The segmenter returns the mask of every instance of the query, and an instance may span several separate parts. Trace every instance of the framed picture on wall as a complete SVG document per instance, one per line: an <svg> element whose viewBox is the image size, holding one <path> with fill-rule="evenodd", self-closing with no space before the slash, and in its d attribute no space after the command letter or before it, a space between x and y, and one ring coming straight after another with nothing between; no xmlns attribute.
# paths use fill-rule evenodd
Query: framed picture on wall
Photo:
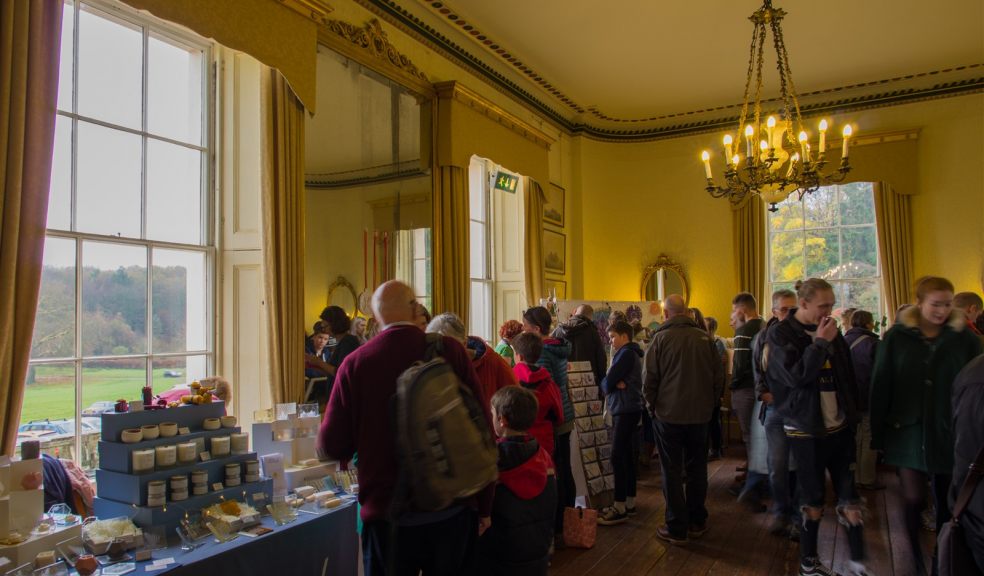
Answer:
<svg viewBox="0 0 984 576"><path fill-rule="evenodd" d="M555 296L557 300L567 300L566 288L567 282L561 279L545 278L544 286L545 294L547 298Z"/></svg>
<svg viewBox="0 0 984 576"><path fill-rule="evenodd" d="M543 217L545 222L563 227L565 220L565 190L556 184L550 183L544 191L545 195L545 200L543 210Z"/></svg>
<svg viewBox="0 0 984 576"><path fill-rule="evenodd" d="M543 255L544 269L548 272L559 274L564 274L566 270L566 235L545 228L543 236Z"/></svg>

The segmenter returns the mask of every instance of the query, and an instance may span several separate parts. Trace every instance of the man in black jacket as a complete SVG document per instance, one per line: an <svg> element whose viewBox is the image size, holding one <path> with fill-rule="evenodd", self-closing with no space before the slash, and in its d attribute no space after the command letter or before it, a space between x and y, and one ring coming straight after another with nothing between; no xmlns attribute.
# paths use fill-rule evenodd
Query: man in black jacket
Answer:
<svg viewBox="0 0 984 576"><path fill-rule="evenodd" d="M955 462L949 500L952 509L969 470L970 464L974 462L978 453L984 445L984 428L980 424L980 416L984 411L984 356L980 356L967 364L954 381L952 401L955 441ZM960 521L968 546L972 550L979 570L984 571L984 486L979 485L970 501L960 517Z"/></svg>
<svg viewBox="0 0 984 576"><path fill-rule="evenodd" d="M782 418L791 451L797 465L797 482L804 521L800 542L800 576L833 576L834 572L820 562L818 555L818 536L825 498L825 472L829 472L838 503L836 511L840 521L846 526L850 551L849 575L859 576L868 574L862 562L864 555L863 526L860 501L856 491L851 466L854 460L854 427L857 422L857 392L849 349L830 314L835 302L833 287L823 279L812 278L797 285L799 307L790 311L786 319L776 324L765 333L769 354L766 379L778 413Z"/></svg>
<svg viewBox="0 0 984 576"><path fill-rule="evenodd" d="M582 304L575 309L574 313L566 322L555 329L552 336L570 342L571 346L569 362L586 361L590 362L598 390L598 398L602 400L601 383L607 372L608 362L606 350L598 330L592 319L594 312L590 305Z"/></svg>

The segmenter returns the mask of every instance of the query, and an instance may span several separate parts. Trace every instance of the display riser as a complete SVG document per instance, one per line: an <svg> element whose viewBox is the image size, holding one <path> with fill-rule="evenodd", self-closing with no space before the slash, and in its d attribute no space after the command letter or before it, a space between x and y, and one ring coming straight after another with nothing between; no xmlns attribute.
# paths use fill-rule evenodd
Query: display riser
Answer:
<svg viewBox="0 0 984 576"><path fill-rule="evenodd" d="M57 543L81 537L81 523L66 527L57 527L52 531L46 534L32 536L27 540L17 545L9 546L0 546L0 557L9 559L13 564L8 569L28 563L32 563L38 554L47 550L55 550Z"/></svg>
<svg viewBox="0 0 984 576"><path fill-rule="evenodd" d="M201 431L204 418L219 418L225 414L225 402L218 401L199 405L185 405L172 408L156 410L142 410L134 412L118 413L102 413L101 418L101 440L108 442L121 442L122 431L126 429L139 428L143 425L156 424L163 422L176 422L179 427L186 427L193 431Z"/></svg>
<svg viewBox="0 0 984 576"><path fill-rule="evenodd" d="M200 510L223 500L243 500L244 491L246 503L253 504L252 494L263 492L268 495L268 501L272 491L272 480L264 479L257 482L247 483L198 496L190 496L185 500L177 502L168 501L164 507L134 506L126 503L108 499L98 496L94 498L93 505L96 516L100 518L129 517L137 526L144 528L163 525L169 534L173 534L172 530L176 527L187 512Z"/></svg>
<svg viewBox="0 0 984 576"><path fill-rule="evenodd" d="M274 435L277 428L289 428L293 421L280 421L269 423L254 423L252 430L252 441L254 450L259 454L281 453L284 457L285 464L289 466L308 459L317 459L316 445L317 439L315 435L293 438L289 440L275 440ZM317 429L310 425L309 429Z"/></svg>
<svg viewBox="0 0 984 576"><path fill-rule="evenodd" d="M216 482L225 481L225 464L258 459L256 453L250 452L245 454L228 456L209 461L186 464L139 474L128 474L101 469L96 470L97 493L98 497L122 503L128 506L146 504L147 484L155 479L168 481L167 490L170 495L170 476L181 475L189 476L189 492L191 487L190 475L193 471L204 470L208 472L209 487ZM245 471L241 465L241 478L245 476Z"/></svg>
<svg viewBox="0 0 984 576"><path fill-rule="evenodd" d="M242 431L239 427L234 427L215 430L203 430L183 435L131 443L100 440L98 446L100 458L99 465L101 469L128 474L132 474L132 453L137 450L143 450L152 449L158 446L173 445L194 441L198 438L206 439L205 450L210 450L210 443L208 439L219 436L228 436Z"/></svg>
<svg viewBox="0 0 984 576"><path fill-rule="evenodd" d="M305 468L293 467L289 467L285 469L285 476L287 483L287 489L292 490L300 486L309 485L321 490L322 481L325 476L334 475L338 467L337 462L328 462Z"/></svg>

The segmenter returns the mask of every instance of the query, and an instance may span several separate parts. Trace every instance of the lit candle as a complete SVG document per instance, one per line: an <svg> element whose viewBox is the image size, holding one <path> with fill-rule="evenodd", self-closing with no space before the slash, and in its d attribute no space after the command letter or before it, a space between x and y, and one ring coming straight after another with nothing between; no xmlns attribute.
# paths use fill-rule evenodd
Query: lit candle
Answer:
<svg viewBox="0 0 984 576"><path fill-rule="evenodd" d="M752 126L748 124L745 129L746 145L746 156L751 157L753 153L752 144L752 138L754 135L754 130Z"/></svg>
<svg viewBox="0 0 984 576"><path fill-rule="evenodd" d="M800 131L798 138L801 148L802 157L804 161L808 161L808 158L806 150L806 143L808 138L805 131Z"/></svg>
<svg viewBox="0 0 984 576"><path fill-rule="evenodd" d="M795 164L800 158L798 153L795 153L791 158L789 164L789 168L785 177L789 178L794 173L795 169Z"/></svg>
<svg viewBox="0 0 984 576"><path fill-rule="evenodd" d="M773 141L773 131L777 122L773 116L769 116L767 119L767 134L770 145Z"/></svg>
<svg viewBox="0 0 984 576"><path fill-rule="evenodd" d="M845 125L842 132L843 136L842 153L842 158L847 158L849 149L849 138L852 134L852 127L849 125Z"/></svg>
<svg viewBox="0 0 984 576"><path fill-rule="evenodd" d="M712 179L712 173L710 164L709 160L710 156L708 151L704 150L701 155L704 166L705 171L705 175L708 180Z"/></svg>
<svg viewBox="0 0 984 576"><path fill-rule="evenodd" d="M739 154L734 154L732 158L732 161L735 167L737 168L741 158Z"/></svg>
<svg viewBox="0 0 984 576"><path fill-rule="evenodd" d="M725 150L725 159L731 158L732 154L733 154L732 150L733 138L729 133L724 136L723 142Z"/></svg>
<svg viewBox="0 0 984 576"><path fill-rule="evenodd" d="M811 157L811 147L808 141L805 144L805 158L806 162L811 162L812 158Z"/></svg>
<svg viewBox="0 0 984 576"><path fill-rule="evenodd" d="M828 128L828 124L826 120L822 119L819 124L819 153L822 157L825 153L825 134Z"/></svg>

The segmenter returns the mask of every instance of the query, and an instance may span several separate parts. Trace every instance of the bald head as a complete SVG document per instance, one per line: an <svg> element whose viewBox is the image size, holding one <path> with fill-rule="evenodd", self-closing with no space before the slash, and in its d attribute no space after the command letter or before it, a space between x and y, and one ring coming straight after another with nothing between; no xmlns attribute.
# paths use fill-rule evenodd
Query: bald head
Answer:
<svg viewBox="0 0 984 576"><path fill-rule="evenodd" d="M581 304L574 310L574 315L579 316L583 316L589 319L593 317L594 312L593 307L587 304Z"/></svg>
<svg viewBox="0 0 984 576"><path fill-rule="evenodd" d="M416 304L414 292L408 285L396 280L392 280L384 283L377 288L372 297L372 308L377 321L384 327L397 322L413 322L416 314Z"/></svg>
<svg viewBox="0 0 984 576"><path fill-rule="evenodd" d="M664 314L667 320L668 319L681 315L687 315L689 311L684 298L678 294L671 294L664 299Z"/></svg>

